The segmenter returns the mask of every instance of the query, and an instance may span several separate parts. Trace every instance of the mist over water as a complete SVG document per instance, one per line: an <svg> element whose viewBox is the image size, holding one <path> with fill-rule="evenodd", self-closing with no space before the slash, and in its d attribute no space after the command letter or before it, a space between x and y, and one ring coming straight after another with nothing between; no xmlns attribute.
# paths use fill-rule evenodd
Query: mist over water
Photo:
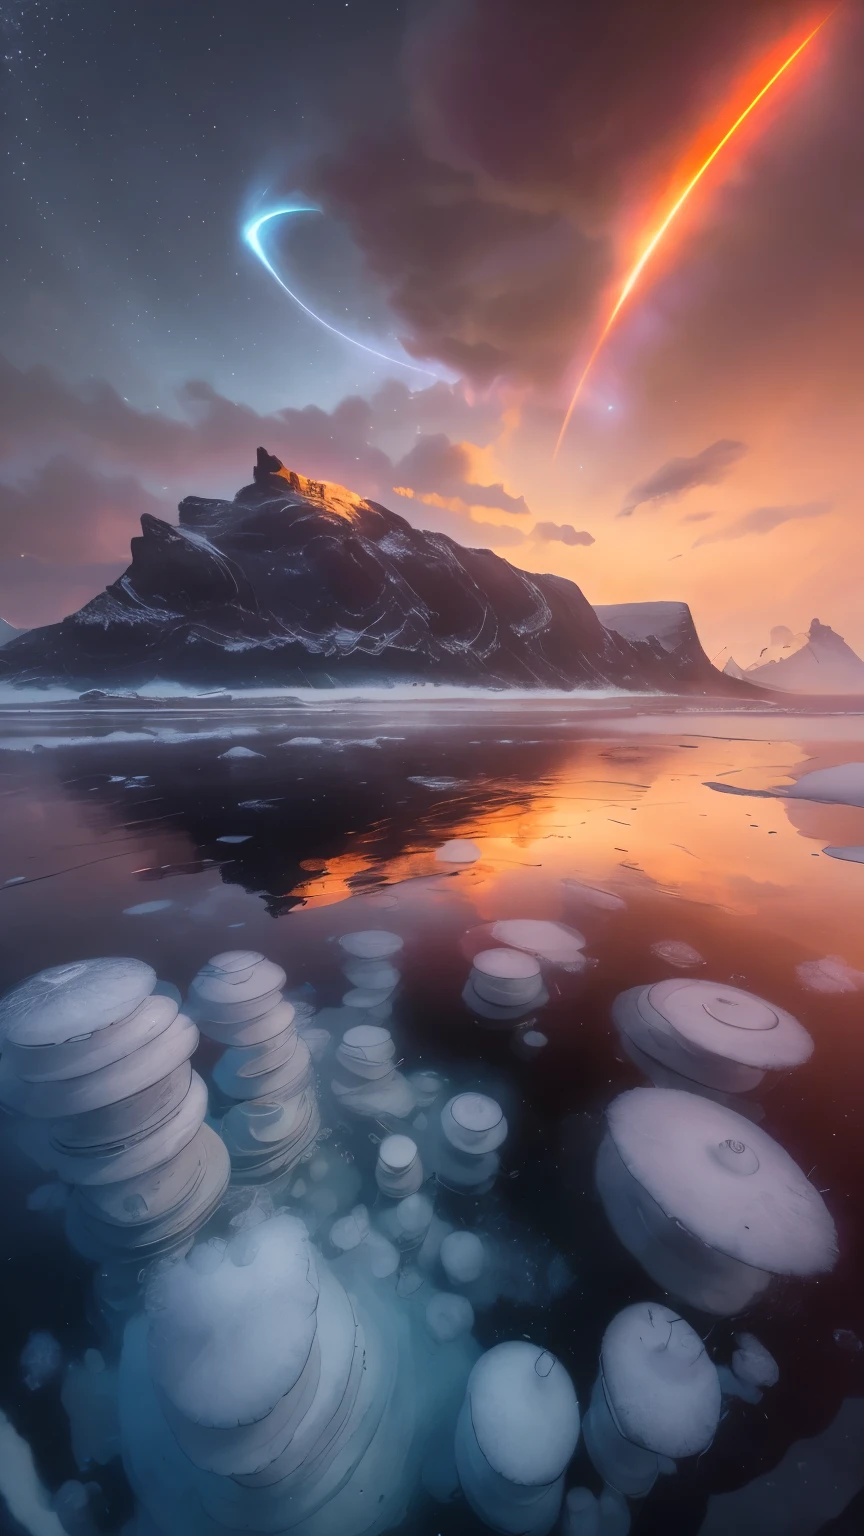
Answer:
<svg viewBox="0 0 864 1536"><path fill-rule="evenodd" d="M718 1365L730 1363L740 1329L754 1333L779 1364L779 1380L757 1405L728 1397L711 1448L678 1463L631 1512L637 1536L696 1536L708 1518L709 1497L743 1486L774 1468L793 1444L826 1431L846 1400L864 1395L864 1191L864 991L813 989L813 963L837 956L850 976L864 971L864 867L823 855L825 847L864 845L864 810L850 806L716 793L710 782L763 791L864 756L864 717L676 707L668 701L456 700L435 703L396 698L353 702L120 706L115 712L56 703L3 712L0 729L0 992L42 968L112 954L146 961L184 996L209 957L231 949L258 951L287 972L287 993L309 1004L339 1040L339 1011L350 988L338 939L357 930L387 929L402 938L398 984L383 1022L393 1035L399 1071L441 1074L450 1094L482 1093L502 1105L509 1128L494 1189L470 1199L471 1222L518 1259L523 1277L474 1306L478 1348L523 1338L553 1353L569 1373L586 1414L605 1328L625 1306L653 1300L681 1310ZM594 1183L607 1108L617 1096L650 1080L626 1051L611 1016L619 993L683 975L749 991L798 1018L815 1043L809 1062L767 1079L735 1105L790 1155L822 1196L838 1229L839 1263L816 1278L778 1277L741 1317L712 1316L663 1293L614 1233ZM122 1531L134 1499L119 1461L76 1467L57 1373L35 1392L25 1385L19 1361L30 1335L44 1330L58 1340L66 1363L108 1345L93 1300L90 1265L72 1251L60 1216L27 1205L46 1178L0 1122L5 1175L0 1184L4 1318L0 1351L0 1406L31 1446L42 1481L53 1493L67 1478L100 1483L99 1529ZM542 919L583 933L587 966L541 963L543 991L514 1021L485 1015L462 996L476 955L494 943L489 926L510 919ZM350 1204L381 1210L374 1169L384 1125L343 1114L329 1092L330 1056L318 1066L324 1149L346 1155L360 1182ZM487 1529L463 1498L443 1506L419 1489L401 1530L414 1536L459 1536ZM864 1507L858 1495L837 1520L826 1490L824 1516L803 1530L857 1531ZM465 1226L465 1198L440 1180L435 1216ZM601 1488L581 1438L566 1486ZM462 866L435 858L452 839L475 842L480 858ZM206 1079L219 1051L203 1036L193 1064ZM773 1517L794 1494L778 1483ZM597 905L585 885L619 899Z"/></svg>

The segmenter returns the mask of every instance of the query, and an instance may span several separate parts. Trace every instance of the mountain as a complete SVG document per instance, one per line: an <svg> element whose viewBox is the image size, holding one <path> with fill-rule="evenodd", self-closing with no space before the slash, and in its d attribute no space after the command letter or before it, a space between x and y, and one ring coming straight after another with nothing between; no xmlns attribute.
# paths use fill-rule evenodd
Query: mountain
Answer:
<svg viewBox="0 0 864 1536"><path fill-rule="evenodd" d="M416 529L400 516L341 487L305 479L260 448L252 482L231 501L187 497L180 505L177 527L146 514L131 545L132 565L102 593L61 623L27 632L0 652L0 678L17 683L138 686L156 678L200 686L335 686L427 682L452 685L566 689L616 686L622 689L745 693L749 690L714 671L700 646L685 605L647 605L652 610L675 608L675 621L627 623L628 605L614 609L617 627L604 624L575 584L561 577L524 572L488 550L466 548L444 535Z"/></svg>
<svg viewBox="0 0 864 1536"><path fill-rule="evenodd" d="M4 646L10 641L25 632L8 623L4 618L0 617L0 647Z"/></svg>
<svg viewBox="0 0 864 1536"><path fill-rule="evenodd" d="M772 630L772 656L776 653L777 657L749 668L745 674L747 679L763 687L812 694L838 695L847 694L864 695L864 662L834 630L814 619L807 634L794 636L782 626L783 633L791 638L784 644L783 635L774 643L778 630Z"/></svg>
<svg viewBox="0 0 864 1536"><path fill-rule="evenodd" d="M594 610L604 627L633 645L648 644L660 660L664 654L675 669L683 674L689 669L698 674L706 659L688 604L680 601L658 601L654 602L594 606Z"/></svg>

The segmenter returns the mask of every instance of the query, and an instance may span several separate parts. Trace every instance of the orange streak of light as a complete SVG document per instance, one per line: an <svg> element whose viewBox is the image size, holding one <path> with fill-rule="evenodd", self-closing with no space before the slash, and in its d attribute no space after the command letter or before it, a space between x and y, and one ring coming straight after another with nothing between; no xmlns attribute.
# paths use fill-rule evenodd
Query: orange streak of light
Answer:
<svg viewBox="0 0 864 1536"><path fill-rule="evenodd" d="M625 281L578 382L564 418L553 455L553 461L557 456L582 390L594 364L623 307L639 280L646 266L681 209L718 156L776 83L781 78L819 33L833 14L833 9L814 28L774 72L728 129L691 178L645 246Z"/></svg>

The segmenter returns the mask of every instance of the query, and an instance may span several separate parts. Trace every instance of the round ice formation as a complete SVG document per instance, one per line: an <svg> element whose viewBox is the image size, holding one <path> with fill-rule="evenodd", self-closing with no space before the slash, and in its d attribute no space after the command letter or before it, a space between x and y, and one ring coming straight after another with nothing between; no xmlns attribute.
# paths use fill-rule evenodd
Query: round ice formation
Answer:
<svg viewBox="0 0 864 1536"><path fill-rule="evenodd" d="M467 839L450 839L437 849L435 855L436 860L444 863L468 865L477 862L481 857L481 850L475 842Z"/></svg>
<svg viewBox="0 0 864 1536"><path fill-rule="evenodd" d="M614 1318L603 1337L600 1362L604 1391L620 1432L632 1443L674 1460L701 1452L712 1442L719 1419L722 1397L716 1369L699 1336L677 1313L657 1303L640 1303L626 1308Z"/></svg>
<svg viewBox="0 0 864 1536"><path fill-rule="evenodd" d="M697 950L685 942L676 940L661 940L650 945L651 953L677 967L687 968L699 965L704 963L703 958Z"/></svg>
<svg viewBox="0 0 864 1536"><path fill-rule="evenodd" d="M599 1151L597 1174L603 1202L617 1234L659 1282L698 1305L724 1313L737 1311L767 1284L771 1274L807 1276L830 1270L837 1258L836 1227L820 1195L784 1150L753 1123L723 1105L691 1094L665 1089L637 1088L617 1097L607 1112L609 1135ZM715 1260L724 1276L716 1298L710 1296Z"/></svg>
<svg viewBox="0 0 864 1536"><path fill-rule="evenodd" d="M83 961L50 968L28 978L0 999L0 1039L7 1037L12 1044L33 1048L58 1046L90 1036L132 1013L152 992L156 984L156 972L148 965L137 960L108 958Z"/></svg>
<svg viewBox="0 0 864 1536"><path fill-rule="evenodd" d="M586 942L584 935L578 931L555 922L526 919L509 919L496 922L492 929L493 937L512 948L523 951L556 964L568 965L583 960L582 952Z"/></svg>
<svg viewBox="0 0 864 1536"><path fill-rule="evenodd" d="M358 1205L346 1216L334 1222L330 1230L330 1240L334 1247L343 1252L347 1252L357 1247L369 1238L370 1228L367 1207Z"/></svg>
<svg viewBox="0 0 864 1536"><path fill-rule="evenodd" d="M804 1063L812 1053L813 1043L807 1031L790 1013L750 993L721 983L675 978L645 987L629 989L617 997L611 1013L624 1041L649 1058L695 1082L726 1092L746 1092L759 1085L766 1070L782 1070Z"/></svg>
<svg viewBox="0 0 864 1536"><path fill-rule="evenodd" d="M267 1014L281 1001L281 990L286 980L285 971L255 951L228 951L214 957L198 972L190 987L190 1005L195 1015L216 1025L240 1024Z"/></svg>
<svg viewBox="0 0 864 1536"><path fill-rule="evenodd" d="M119 1385L123 1462L147 1523L171 1536L204 1536L210 1531L315 1532L322 1536L366 1536L398 1526L416 1486L419 1464L433 1431L453 1444L453 1407L462 1397L474 1348L467 1337L431 1345L420 1305L403 1303L394 1284L382 1285L375 1272L398 1268L399 1254L354 1211L351 1235L332 1266L313 1254L303 1223L284 1215L273 1216L230 1240L204 1243L147 1287L146 1314L132 1319L125 1334ZM422 1392L418 1372L434 1352L434 1392Z"/></svg>
<svg viewBox="0 0 864 1536"><path fill-rule="evenodd" d="M221 1250L210 1245L167 1268L153 1280L145 1297L150 1324L148 1347L150 1368L162 1391L179 1414L197 1424L225 1430L263 1418L295 1384L307 1361L315 1335L318 1282L315 1260L304 1225L298 1219L283 1214L247 1233L242 1233ZM231 1367L238 1354L243 1357L243 1371Z"/></svg>
<svg viewBox="0 0 864 1536"><path fill-rule="evenodd" d="M482 951L474 957L471 981L478 995L487 1002L507 1007L534 1001L543 989L539 963L535 958L517 949L501 948Z"/></svg>
<svg viewBox="0 0 864 1536"><path fill-rule="evenodd" d="M496 1150L506 1138L508 1127L500 1105L493 1099L479 1093L464 1093L450 1099L441 1111L441 1124L444 1135L448 1142L459 1151L474 1155L480 1155Z"/></svg>
<svg viewBox="0 0 864 1536"><path fill-rule="evenodd" d="M448 1279L453 1285L465 1285L470 1284L478 1279L484 1267L485 1255L483 1244L480 1238L474 1233L466 1231L456 1231L449 1234L443 1239L440 1250L441 1262Z"/></svg>
<svg viewBox="0 0 864 1536"><path fill-rule="evenodd" d="M346 1032L336 1052L340 1075L331 1080L332 1091L343 1107L358 1115L373 1118L383 1114L390 1114L402 1120L415 1108L414 1094L407 1080L394 1066L395 1049L390 1032L379 1025L356 1025Z"/></svg>
<svg viewBox="0 0 864 1536"><path fill-rule="evenodd" d="M376 1171L376 1182L383 1193L392 1197L408 1196L414 1194L421 1186L424 1176L423 1168L416 1143L408 1136L396 1134L387 1137L380 1143Z"/></svg>
<svg viewBox="0 0 864 1536"><path fill-rule="evenodd" d="M576 1448L580 1425L579 1407L571 1379L559 1361L548 1352L528 1342L512 1341L495 1346L480 1358L469 1379L467 1394L476 1441L492 1469L516 1484L532 1487L547 1485L562 1475Z"/></svg>
<svg viewBox="0 0 864 1536"><path fill-rule="evenodd" d="M448 1342L471 1330L474 1322L474 1310L467 1298L460 1295L442 1292L433 1295L427 1304L425 1314L426 1324L433 1338L439 1343Z"/></svg>
<svg viewBox="0 0 864 1536"><path fill-rule="evenodd" d="M353 932L340 936L339 943L345 954L360 959L385 959L399 952L403 947L403 940L399 935L385 930L373 929Z"/></svg>
<svg viewBox="0 0 864 1536"><path fill-rule="evenodd" d="M751 1333L740 1333L735 1338L736 1347L732 1359L732 1368L735 1375L740 1381L757 1388L769 1388L779 1381L779 1366L768 1350Z"/></svg>
<svg viewBox="0 0 864 1536"><path fill-rule="evenodd" d="M221 1127L236 1176L252 1183L289 1171L311 1146L321 1127L312 1074L310 1047L298 1034L296 1009L282 998L285 971L255 951L227 951L212 958L196 975L189 993L203 1032L227 1046L211 1071L214 1084L226 1099L242 1101L228 1108Z"/></svg>
<svg viewBox="0 0 864 1536"><path fill-rule="evenodd" d="M548 1352L530 1343L513 1341L495 1346L479 1359L471 1374L456 1434L456 1461L460 1481L468 1502L483 1521L495 1531L543 1536L552 1529L561 1507L564 1485L564 1472L576 1448L580 1426L579 1407L570 1377L558 1360Z"/></svg>
<svg viewBox="0 0 864 1536"><path fill-rule="evenodd" d="M618 911L626 908L626 902L618 895L605 889L591 885L573 878L563 878L562 883L569 897L574 899L585 908L606 911Z"/></svg>
<svg viewBox="0 0 864 1536"><path fill-rule="evenodd" d="M530 1060L538 1056L549 1043L547 1035L536 1029L532 1028L527 1030L517 1031L514 1035L512 1044L514 1052L523 1059Z"/></svg>
<svg viewBox="0 0 864 1536"><path fill-rule="evenodd" d="M864 985L864 972L853 969L841 957L831 956L823 959L801 962L796 968L796 973L802 984L809 990L825 993L851 993L861 990Z"/></svg>

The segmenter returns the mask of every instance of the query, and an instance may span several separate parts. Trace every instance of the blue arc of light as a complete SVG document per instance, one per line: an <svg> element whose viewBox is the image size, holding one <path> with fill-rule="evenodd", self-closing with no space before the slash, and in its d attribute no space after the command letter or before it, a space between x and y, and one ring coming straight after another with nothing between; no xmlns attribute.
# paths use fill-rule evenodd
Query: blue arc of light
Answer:
<svg viewBox="0 0 864 1536"><path fill-rule="evenodd" d="M364 343L337 328L312 309L284 281L267 256L261 243L260 233L263 227L274 219L298 213L321 213L322 209L312 206L287 206L272 210L257 217L247 223L243 230L243 237L258 259L280 287L302 311L318 324L334 335L369 354L392 365L401 367L428 377L439 378L438 374L427 368L394 357Z"/></svg>

